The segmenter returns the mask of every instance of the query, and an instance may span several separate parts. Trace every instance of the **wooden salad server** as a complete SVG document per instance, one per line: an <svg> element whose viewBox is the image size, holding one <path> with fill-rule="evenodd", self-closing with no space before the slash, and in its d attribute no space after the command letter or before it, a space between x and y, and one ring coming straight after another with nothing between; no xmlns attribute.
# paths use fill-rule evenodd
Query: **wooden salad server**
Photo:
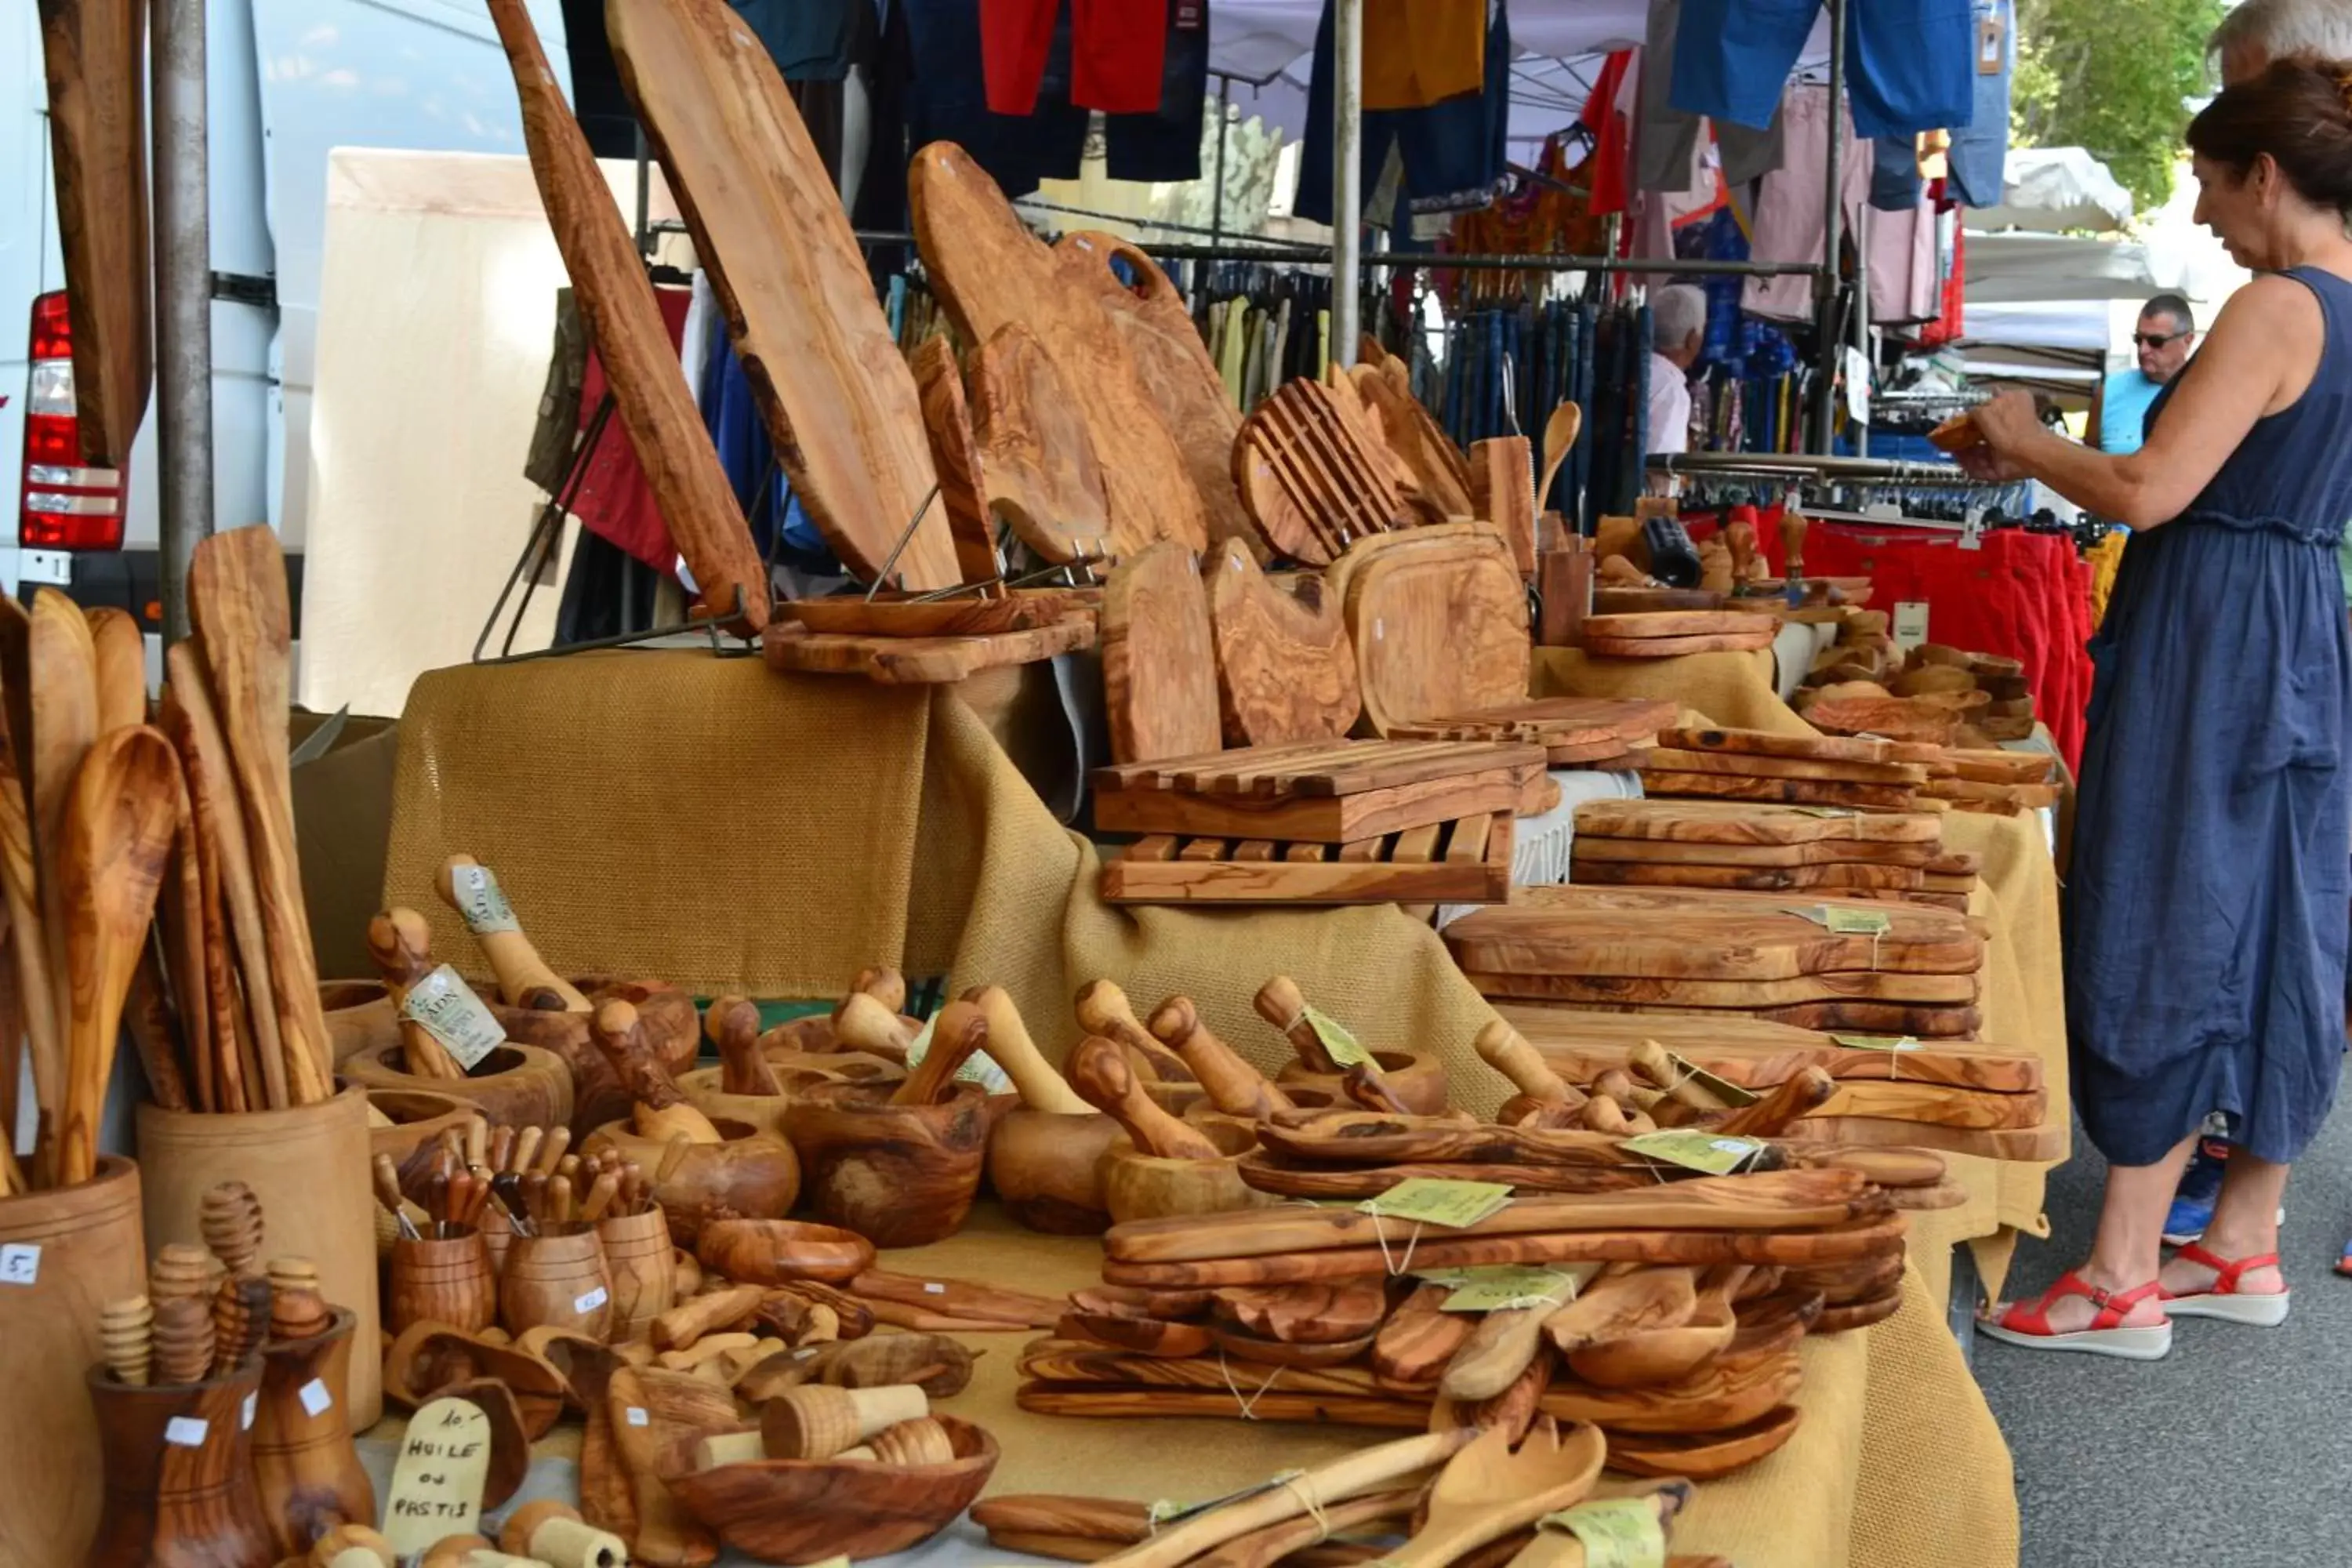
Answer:
<svg viewBox="0 0 2352 1568"><path fill-rule="evenodd" d="M1162 1158L1214 1161L1223 1158L1223 1152L1203 1133L1167 1112L1150 1099L1120 1047L1100 1035L1090 1035L1073 1051L1068 1063L1068 1079L1076 1091L1094 1106L1110 1115L1126 1129L1138 1152Z"/></svg>
<svg viewBox="0 0 2352 1568"><path fill-rule="evenodd" d="M1562 1433L1552 1419L1538 1418L1515 1450L1505 1427L1489 1427L1451 1458L1429 1492L1422 1527L1401 1547L1384 1555L1383 1563L1398 1568L1444 1568L1460 1557L1559 1510L1573 1506L1591 1493L1605 1460L1606 1440L1599 1427L1579 1422Z"/></svg>
<svg viewBox="0 0 2352 1568"><path fill-rule="evenodd" d="M84 612L93 638L96 681L98 734L145 721L147 715L144 641L135 618L125 609L101 605Z"/></svg>
<svg viewBox="0 0 2352 1568"><path fill-rule="evenodd" d="M494 877L469 855L450 855L436 876L435 888L445 903L465 918L498 978L499 992L509 1005L546 1011L589 1012L592 1005L585 995L551 969L520 928L483 930L473 923L479 912L457 885L460 876L486 879L489 900L503 903Z"/></svg>
<svg viewBox="0 0 2352 1568"><path fill-rule="evenodd" d="M41 1037L33 1037L35 1093L43 1120L34 1151L34 1181L47 1185L55 1179L57 1144L68 1080L67 1033L70 1018L67 915L61 901L58 860L64 818L82 761L96 735L98 711L94 646L86 618L70 599L54 588L37 590L31 607L28 654L35 724L31 759L31 818L49 976L48 994L58 1012L45 1059Z"/></svg>

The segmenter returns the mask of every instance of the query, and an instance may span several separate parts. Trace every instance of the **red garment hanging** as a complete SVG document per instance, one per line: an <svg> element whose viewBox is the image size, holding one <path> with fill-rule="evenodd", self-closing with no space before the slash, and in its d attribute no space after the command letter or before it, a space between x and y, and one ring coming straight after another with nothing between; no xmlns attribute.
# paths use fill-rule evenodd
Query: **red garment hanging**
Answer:
<svg viewBox="0 0 2352 1568"><path fill-rule="evenodd" d="M1626 116L1618 109L1618 100L1635 58L1635 50L1621 50L1608 56L1579 119L1592 134L1594 144L1588 164L1591 174L1589 213L1596 216L1627 211L1630 188L1629 172L1633 141Z"/></svg>
<svg viewBox="0 0 2352 1568"><path fill-rule="evenodd" d="M585 459L585 469L572 509L583 526L658 573L675 574L679 556L617 411L606 422L597 444ZM654 291L674 350L680 344L691 298L688 289L658 286ZM579 418L584 430L608 386L600 359L592 349L583 379Z"/></svg>

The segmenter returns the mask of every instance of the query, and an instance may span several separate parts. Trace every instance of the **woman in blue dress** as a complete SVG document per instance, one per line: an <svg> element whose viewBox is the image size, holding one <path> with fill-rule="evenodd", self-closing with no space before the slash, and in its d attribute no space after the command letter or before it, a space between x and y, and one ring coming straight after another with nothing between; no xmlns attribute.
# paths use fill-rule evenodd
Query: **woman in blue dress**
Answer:
<svg viewBox="0 0 2352 1568"><path fill-rule="evenodd" d="M1984 1319L1985 1331L2010 1343L2153 1360L2168 1353L2177 1315L2274 1326L2288 1311L2275 1224L2290 1169L2331 1107L2343 1058L2352 800L2343 748L2352 718L2352 648L2336 552L2352 502L2352 67L2284 61L2215 98L2187 133L2200 189L2196 216L2256 278L2228 300L2200 354L2155 404L2141 450L2111 457L2043 430L2022 394L2003 394L1975 415L1983 443L1960 459L1981 477L2032 477L2136 532L2093 649L2095 667L2072 866L2064 892L2067 1019L2075 1107L2111 1168L2092 1254L2035 1302L2011 1304ZM2162 1258L2160 1227L2200 1121L2224 1112L2237 1147L2202 1243Z"/></svg>

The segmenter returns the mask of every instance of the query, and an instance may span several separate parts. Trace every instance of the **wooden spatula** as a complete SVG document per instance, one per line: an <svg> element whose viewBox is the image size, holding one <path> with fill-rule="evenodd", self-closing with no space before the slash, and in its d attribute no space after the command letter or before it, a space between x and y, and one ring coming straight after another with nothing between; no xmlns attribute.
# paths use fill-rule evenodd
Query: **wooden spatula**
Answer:
<svg viewBox="0 0 2352 1568"><path fill-rule="evenodd" d="M1550 509L1549 497L1558 473L1570 456L1580 432L1582 418L1580 407L1574 401L1564 401L1556 406L1547 420L1543 435L1544 468L1536 493L1538 511Z"/></svg>
<svg viewBox="0 0 2352 1568"><path fill-rule="evenodd" d="M1066 1068L1070 1083L1083 1098L1120 1122L1139 1152L1164 1158L1213 1160L1222 1158L1222 1151L1202 1132L1173 1117L1153 1101L1136 1076L1119 1046L1100 1036L1089 1036L1071 1053Z"/></svg>
<svg viewBox="0 0 2352 1568"><path fill-rule="evenodd" d="M58 860L62 906L70 912L68 946L71 1024L68 1039L68 1080L57 1167L60 1184L76 1184L96 1174L98 1124L114 1055L123 1000L145 942L177 820L179 790L176 755L163 733L143 725L118 730L91 747L63 817Z"/></svg>
<svg viewBox="0 0 2352 1568"><path fill-rule="evenodd" d="M1591 1492L1605 1459L1606 1441L1598 1426L1574 1423L1563 1435L1552 1419L1539 1418L1514 1451L1506 1428L1491 1427L1450 1459L1431 1490L1422 1528L1402 1547L1386 1554L1382 1562L1397 1568L1439 1568L1555 1510L1574 1505Z"/></svg>
<svg viewBox="0 0 2352 1568"><path fill-rule="evenodd" d="M92 635L96 659L99 733L146 721L146 689L144 642L136 620L125 610L102 605L84 612Z"/></svg>
<svg viewBox="0 0 2352 1568"><path fill-rule="evenodd" d="M37 722L32 757L32 818L52 1005L58 1010L47 1047L58 1053L44 1060L40 1037L33 1037L35 1090L47 1127L36 1144L34 1180L46 1184L54 1180L58 1120L62 1114L67 1084L66 1034L69 1016L66 918L58 891L57 859L64 819L78 772L98 729L95 651L87 622L79 607L57 590L44 587L36 595L30 619L28 658Z"/></svg>

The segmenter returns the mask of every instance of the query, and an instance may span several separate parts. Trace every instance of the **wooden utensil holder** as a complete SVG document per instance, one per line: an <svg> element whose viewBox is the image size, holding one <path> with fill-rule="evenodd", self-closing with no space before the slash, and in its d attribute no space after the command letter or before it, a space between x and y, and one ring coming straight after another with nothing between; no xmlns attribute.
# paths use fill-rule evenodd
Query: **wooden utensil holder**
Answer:
<svg viewBox="0 0 2352 1568"><path fill-rule="evenodd" d="M721 1143L690 1145L665 1178L661 1173L672 1151L663 1142L639 1136L626 1121L600 1127L584 1141L583 1152L611 1151L637 1163L647 1178L653 1201L665 1211L675 1242L691 1249L707 1217L782 1218L789 1213L802 1188L801 1164L793 1145L746 1122L713 1118Z"/></svg>
<svg viewBox="0 0 2352 1568"><path fill-rule="evenodd" d="M147 1243L157 1249L174 1242L202 1244L199 1209L204 1194L222 1181L239 1180L252 1189L267 1217L266 1256L307 1258L317 1262L321 1292L329 1305L349 1308L355 1315L349 1405L354 1430L371 1426L382 1413L379 1280L365 1092L358 1083L344 1081L332 1098L316 1104L247 1113L182 1113L142 1103L136 1113L144 1178L143 1210Z"/></svg>
<svg viewBox="0 0 2352 1568"><path fill-rule="evenodd" d="M86 1561L90 1568L268 1568L278 1560L256 1481L245 1411L248 1398L257 1400L263 1363L257 1356L230 1375L194 1384L137 1387L118 1384L103 1366L87 1369L85 1404L94 1411L101 1454L102 1518ZM22 1559L28 1564L86 1560L52 1558Z"/></svg>
<svg viewBox="0 0 2352 1568"><path fill-rule="evenodd" d="M497 1000L496 985L485 983L475 987L512 1043L546 1050L562 1059L570 1071L574 1092L570 1121L576 1136L630 1113L632 1101L593 1040L588 1025L593 1012L567 1012L511 1007ZM690 995L656 982L621 982L607 976L572 977L572 984L596 1005L611 997L627 1001L636 1009L648 1047L673 1078L693 1067L700 1047L699 1019Z"/></svg>
<svg viewBox="0 0 2352 1568"><path fill-rule="evenodd" d="M507 1257L516 1236L514 1229L495 1205L486 1205L478 1217L477 1228L480 1234L489 1258L494 1277L502 1278Z"/></svg>
<svg viewBox="0 0 2352 1568"><path fill-rule="evenodd" d="M332 1059L338 1065L362 1050L399 1043L398 1019L381 981L373 979L322 981L318 988Z"/></svg>
<svg viewBox="0 0 2352 1568"><path fill-rule="evenodd" d="M491 1051L471 1074L454 1079L427 1078L408 1072L402 1063L402 1047L395 1044L357 1052L341 1066L342 1075L371 1090L388 1089L445 1093L466 1102L496 1127L568 1124L573 1118L573 1074L560 1057L540 1047L510 1042Z"/></svg>
<svg viewBox="0 0 2352 1568"><path fill-rule="evenodd" d="M102 1156L96 1177L86 1184L0 1199L0 1243L38 1247L37 1270L30 1285L0 1287L0 1388L7 1389L11 1418L0 1424L0 1476L6 1477L7 1505L0 1508L0 1563L17 1564L80 1563L98 1529L103 1491L99 1426L84 1382L84 1371L100 1360L99 1314L104 1304L145 1291L146 1253L142 1238L140 1170L131 1161Z"/></svg>
<svg viewBox="0 0 2352 1568"><path fill-rule="evenodd" d="M1118 1122L1104 1113L1071 1114L1039 1110L1024 1106L1007 1111L996 1123L990 1139L987 1165L990 1184L1011 1216L1027 1229L1053 1235L1098 1235L1112 1223L1102 1190L1101 1156L1121 1134Z"/></svg>
<svg viewBox="0 0 2352 1568"><path fill-rule="evenodd" d="M415 1321L439 1321L471 1333L497 1321L500 1285L487 1241L480 1231L471 1226L445 1225L415 1240L402 1236L393 1246L384 1310L384 1331L395 1337Z"/></svg>
<svg viewBox="0 0 2352 1568"><path fill-rule="evenodd" d="M813 1212L824 1222L856 1231L885 1248L928 1245L957 1233L969 1215L982 1173L991 1117L984 1090L977 1084L958 1083L946 1101L916 1105L887 1104L881 1091L849 1084L817 1086L787 1110L786 1129L805 1166Z"/></svg>
<svg viewBox="0 0 2352 1568"><path fill-rule="evenodd" d="M619 1344L643 1337L649 1322L675 1303L677 1289L676 1253L666 1214L657 1204L643 1214L608 1216L596 1224L611 1281L613 1300L607 1339Z"/></svg>
<svg viewBox="0 0 2352 1568"><path fill-rule="evenodd" d="M1373 1050L1370 1054L1389 1089L1412 1114L1441 1114L1447 1106L1447 1079L1444 1065L1436 1057L1425 1054ZM1319 1072L1295 1059L1282 1067L1275 1081L1286 1090L1299 1088L1329 1095L1334 1105L1350 1104L1341 1087L1342 1075Z"/></svg>
<svg viewBox="0 0 2352 1568"><path fill-rule="evenodd" d="M1224 1152L1216 1160L1171 1159L1140 1153L1124 1135L1116 1138L1101 1156L1101 1175L1105 1205L1115 1222L1266 1206L1281 1200L1246 1185L1240 1174L1239 1159L1257 1147L1255 1132L1249 1125L1229 1120L1199 1120L1192 1122Z"/></svg>
<svg viewBox="0 0 2352 1568"><path fill-rule="evenodd" d="M253 1467L263 1512L280 1555L298 1555L338 1523L370 1524L376 1518L374 1489L356 1453L346 1396L354 1317L348 1309L337 1309L329 1331L302 1341L270 1341L263 1348L260 1389L251 1436Z"/></svg>
<svg viewBox="0 0 2352 1568"><path fill-rule="evenodd" d="M420 1145L437 1138L446 1129L461 1128L476 1111L472 1103L437 1089L371 1089L366 1092L370 1108L393 1119L392 1127L370 1126L370 1154L384 1153L399 1167Z"/></svg>
<svg viewBox="0 0 2352 1568"><path fill-rule="evenodd" d="M500 1323L511 1335L519 1336L535 1327L551 1326L572 1330L593 1338L604 1339L613 1313L611 1279L596 1228L580 1221L548 1227L538 1237L516 1236L509 1247L499 1289Z"/></svg>

